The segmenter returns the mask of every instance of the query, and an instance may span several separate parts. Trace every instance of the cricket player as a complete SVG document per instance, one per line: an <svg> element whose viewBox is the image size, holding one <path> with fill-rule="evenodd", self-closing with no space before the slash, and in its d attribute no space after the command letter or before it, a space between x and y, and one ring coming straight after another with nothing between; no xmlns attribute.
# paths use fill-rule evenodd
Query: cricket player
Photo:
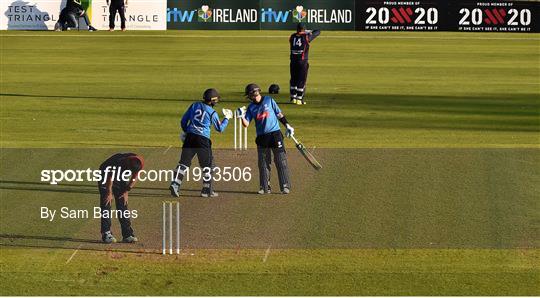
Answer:
<svg viewBox="0 0 540 298"><path fill-rule="evenodd" d="M289 39L290 47L290 96L291 102L299 105L306 104L304 98L309 66L308 59L310 46L310 42L320 35L320 30L307 31L305 25L302 23L298 23L297 28L297 32L291 35Z"/></svg>
<svg viewBox="0 0 540 298"><path fill-rule="evenodd" d="M237 110L238 115L242 118L242 123L244 127L248 127L251 121L254 120L256 129L256 140L258 156L258 162L260 186L259 194L271 193L270 177L272 152L274 156L274 161L276 165L280 189L283 194L289 194L291 187L289 177L286 153L283 141L283 136L280 130L279 121L286 127L286 135L289 137L294 135L294 129L287 121L274 99L269 96L262 96L260 87L253 83L246 86L245 90L245 94L251 102L247 108L243 107Z"/></svg>
<svg viewBox="0 0 540 298"><path fill-rule="evenodd" d="M138 241L131 226L131 222L129 217L124 217L125 211L129 210L128 205L128 192L134 187L138 173L144 167L144 160L141 156L134 153L119 153L110 157L101 164L99 168L103 179L98 184L100 196L101 218L101 227L102 241L105 243L113 243L117 241L110 231L111 223L111 205L113 196L115 200L116 210L121 212L123 216L118 216L122 232L123 242L132 243ZM125 174L130 178L125 182L122 177Z"/></svg>
<svg viewBox="0 0 540 298"><path fill-rule="evenodd" d="M90 21L86 13L81 4L81 0L68 0L65 8L61 11L58 22L55 25L55 31L63 31L68 29L66 28L73 27L78 28L78 18L83 17L88 27L88 31L97 31L97 29L92 26Z"/></svg>
<svg viewBox="0 0 540 298"><path fill-rule="evenodd" d="M121 30L124 31L126 30L126 28L125 5L127 5L128 0L126 0L124 4L124 0L107 0L107 4L109 7L109 31L114 31L116 14L118 12L121 22Z"/></svg>
<svg viewBox="0 0 540 298"><path fill-rule="evenodd" d="M212 181L213 161L211 135L211 125L218 132L224 132L229 122L233 115L232 110L227 109L223 109L224 119L220 121L218 113L214 110L214 106L219 102L220 96L217 90L213 89L208 89L204 92L202 101L193 103L184 114L181 121L182 132L181 137L183 144L180 160L174 172L175 176L169 187L172 197L180 197L179 193L182 182L191 164L193 158L196 154L203 174L203 187L201 193L201 197L217 197L218 193L214 191Z"/></svg>

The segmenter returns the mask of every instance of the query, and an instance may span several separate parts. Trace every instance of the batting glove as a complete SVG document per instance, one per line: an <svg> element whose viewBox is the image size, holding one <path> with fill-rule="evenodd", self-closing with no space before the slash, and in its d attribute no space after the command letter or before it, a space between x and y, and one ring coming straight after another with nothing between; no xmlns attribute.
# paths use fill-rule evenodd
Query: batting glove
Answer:
<svg viewBox="0 0 540 298"><path fill-rule="evenodd" d="M231 119L233 117L233 113L232 110L228 109L222 109L223 114L226 119Z"/></svg>
<svg viewBox="0 0 540 298"><path fill-rule="evenodd" d="M237 117L239 117L243 118L245 116L247 108L245 106L241 106L243 107L237 109L236 111Z"/></svg>
<svg viewBox="0 0 540 298"><path fill-rule="evenodd" d="M287 124L286 125L286 137L290 138L291 137L294 135L294 129L291 125Z"/></svg>

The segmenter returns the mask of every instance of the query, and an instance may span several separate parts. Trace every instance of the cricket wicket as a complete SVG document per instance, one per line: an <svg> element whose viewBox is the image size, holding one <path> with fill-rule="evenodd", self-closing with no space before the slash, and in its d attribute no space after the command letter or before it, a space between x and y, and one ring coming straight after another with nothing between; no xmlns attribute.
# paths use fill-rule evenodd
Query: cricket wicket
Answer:
<svg viewBox="0 0 540 298"><path fill-rule="evenodd" d="M163 220L162 233L163 237L162 250L162 254L165 255L167 254L167 237L169 241L168 246L169 254L173 254L173 217L173 206L176 206L176 254L180 254L180 206L178 201L163 201Z"/></svg>
<svg viewBox="0 0 540 298"><path fill-rule="evenodd" d="M242 118L238 116L237 112L235 110L234 117L234 150L247 150L247 127L243 127L242 122Z"/></svg>

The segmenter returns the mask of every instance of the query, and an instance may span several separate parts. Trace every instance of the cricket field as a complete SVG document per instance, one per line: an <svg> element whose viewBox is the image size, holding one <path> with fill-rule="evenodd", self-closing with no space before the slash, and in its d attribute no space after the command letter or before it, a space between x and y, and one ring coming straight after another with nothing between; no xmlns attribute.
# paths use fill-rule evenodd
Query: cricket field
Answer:
<svg viewBox="0 0 540 298"><path fill-rule="evenodd" d="M312 45L305 107L288 104L288 31L76 32L26 32L0 31L0 295L494 295L499 296L540 295L540 34L463 33L324 32ZM94 169L112 153L132 151L144 155L147 169L173 169L180 153L179 120L189 104L200 99L205 88L217 88L223 97L216 110L249 104L243 95L244 85L255 81L265 89L276 82L282 91L275 98L299 137L324 166L315 172L287 139L286 143L293 185L291 194L257 195L258 177L254 127L248 129L248 152L234 152L232 126L222 134L211 134L217 165L251 168L251 181L215 183L219 198L200 199L200 182L188 181L179 200L181 208L181 255L161 256L161 209L163 200L171 200L167 182L140 182L129 195L130 208L139 212L133 224L139 243L100 244L99 219L93 218L91 209L100 205L96 183L87 181L52 184L40 180L43 169ZM89 218L42 218L42 209L90 210ZM113 219L113 234L121 239L118 222Z"/></svg>

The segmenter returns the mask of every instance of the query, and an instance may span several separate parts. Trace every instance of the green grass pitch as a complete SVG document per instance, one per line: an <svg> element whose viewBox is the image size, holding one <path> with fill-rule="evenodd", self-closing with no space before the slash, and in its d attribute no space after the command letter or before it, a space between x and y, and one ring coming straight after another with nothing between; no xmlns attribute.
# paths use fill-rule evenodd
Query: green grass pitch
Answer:
<svg viewBox="0 0 540 298"><path fill-rule="evenodd" d="M446 33L325 32L312 44L306 106L288 105L288 33L281 31L79 32L0 32L0 273L1 295L500 295L540 295L540 210L537 198L540 191L540 34ZM40 169L94 166L116 150L142 152L149 168L170 168L177 162L179 147L179 118L190 103L199 99L206 88L216 87L224 97L217 109L244 106L243 87L253 81L265 88L277 82L283 91L275 97L303 143L314 150L324 167L319 173L312 170L287 140L294 189L292 195L255 196L257 179L245 184L218 184L219 200L198 199L199 184L187 184L182 197L182 255L161 257L160 202L168 198L167 183L141 183L130 193L130 206L142 214L133 224L141 243L134 245L102 245L99 241L99 220L60 220L49 223L39 218L39 206L85 208L97 205L97 190L92 183L66 183L55 187L39 182ZM233 131L211 135L220 164L257 166L252 151L241 155L231 152ZM254 129L249 128L249 146L253 149ZM120 237L116 220L112 230Z"/></svg>

